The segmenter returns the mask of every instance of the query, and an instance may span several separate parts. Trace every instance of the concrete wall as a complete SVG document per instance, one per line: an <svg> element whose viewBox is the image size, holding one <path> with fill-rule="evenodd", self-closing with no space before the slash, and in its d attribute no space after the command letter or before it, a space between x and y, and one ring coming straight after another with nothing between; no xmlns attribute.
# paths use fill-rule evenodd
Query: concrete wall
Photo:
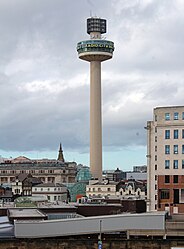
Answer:
<svg viewBox="0 0 184 249"><path fill-rule="evenodd" d="M32 248L37 249L73 249L97 249L98 247L97 242L97 238L90 239L82 238L72 239L74 238L66 239L56 238L58 239L36 239L32 240L28 239L20 240L0 240L0 249L28 249ZM172 240L153 240L149 239L145 240L140 239L138 240L127 240L115 238L113 239L108 239L105 241L103 241L103 249L169 249L172 247L184 247L184 241Z"/></svg>
<svg viewBox="0 0 184 249"><path fill-rule="evenodd" d="M163 212L154 213L128 214L114 215L83 218L70 219L62 220L55 220L36 222L35 221L29 222L25 221L23 222L15 221L15 238L37 238L63 236L75 235L92 234L99 233L100 229L100 221L101 223L101 232L112 232L132 230L145 230L149 231L154 230L160 230L164 231L165 227L165 213Z"/></svg>

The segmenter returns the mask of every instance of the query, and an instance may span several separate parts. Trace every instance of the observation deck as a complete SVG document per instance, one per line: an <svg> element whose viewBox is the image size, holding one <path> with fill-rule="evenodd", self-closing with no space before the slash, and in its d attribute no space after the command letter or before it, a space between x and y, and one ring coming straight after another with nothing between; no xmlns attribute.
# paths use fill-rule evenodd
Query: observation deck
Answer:
<svg viewBox="0 0 184 249"><path fill-rule="evenodd" d="M77 44L77 50L79 58L90 62L91 61L104 61L112 58L114 49L114 44L112 41L96 39L92 39L90 40L82 41Z"/></svg>

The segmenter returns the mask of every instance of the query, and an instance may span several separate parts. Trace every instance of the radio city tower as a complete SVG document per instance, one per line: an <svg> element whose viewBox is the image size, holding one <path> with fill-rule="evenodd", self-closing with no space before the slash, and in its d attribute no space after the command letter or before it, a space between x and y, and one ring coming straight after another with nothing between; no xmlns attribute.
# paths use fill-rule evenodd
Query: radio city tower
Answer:
<svg viewBox="0 0 184 249"><path fill-rule="evenodd" d="M77 50L79 58L86 61L90 62L90 169L92 176L96 179L102 180L102 129L101 106L101 62L112 58L113 53L114 49L114 42L102 39L101 34L106 33L106 21L107 20L95 17L87 18L87 32L90 36L89 40L82 41L77 44Z"/></svg>

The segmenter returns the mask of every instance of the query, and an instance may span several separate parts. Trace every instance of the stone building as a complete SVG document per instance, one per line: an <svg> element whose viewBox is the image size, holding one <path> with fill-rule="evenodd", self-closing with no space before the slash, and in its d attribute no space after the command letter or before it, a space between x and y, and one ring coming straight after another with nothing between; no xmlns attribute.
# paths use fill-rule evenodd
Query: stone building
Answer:
<svg viewBox="0 0 184 249"><path fill-rule="evenodd" d="M18 196L31 196L32 194L32 187L35 185L40 184L42 183L40 179L32 176L31 174L22 173L17 176L16 177L15 182L14 180L11 184L12 190L13 195Z"/></svg>
<svg viewBox="0 0 184 249"><path fill-rule="evenodd" d="M153 121L148 121L146 129L147 129L147 149L148 171L148 199L149 203L148 210L152 211L155 210L168 210L172 213L184 213L184 106L172 106L170 107L158 107L154 109L153 114Z"/></svg>
<svg viewBox="0 0 184 249"><path fill-rule="evenodd" d="M116 187L118 183L119 182L112 182L107 179L108 180L103 180L102 182L96 181L98 180L93 180L89 181L89 183L86 187L86 196L89 198L97 197L101 198L102 197L115 196L116 194Z"/></svg>
<svg viewBox="0 0 184 249"><path fill-rule="evenodd" d="M43 196L41 195L47 196L48 201L52 202L57 201L67 201L68 199L68 194L67 187L62 184L56 183L42 183L44 184L39 184L33 187L32 188L32 196Z"/></svg>
<svg viewBox="0 0 184 249"><path fill-rule="evenodd" d="M147 191L147 186L146 181L142 180L144 181L139 180L139 181L132 179L128 179L130 180L125 180L118 183L117 188L117 196L121 196L119 197L126 198L124 197L131 199L131 198L138 199L146 199Z"/></svg>
<svg viewBox="0 0 184 249"><path fill-rule="evenodd" d="M58 158L58 160L52 159L30 159L26 157L22 156L12 159L4 160L4 161L0 163L0 184L9 183L9 184L15 181L17 175L21 173L31 174L33 177L37 177L38 178L44 183L71 183L75 182L75 179L77 171L77 166L75 162L68 162L64 161L63 152L60 144L60 146Z"/></svg>

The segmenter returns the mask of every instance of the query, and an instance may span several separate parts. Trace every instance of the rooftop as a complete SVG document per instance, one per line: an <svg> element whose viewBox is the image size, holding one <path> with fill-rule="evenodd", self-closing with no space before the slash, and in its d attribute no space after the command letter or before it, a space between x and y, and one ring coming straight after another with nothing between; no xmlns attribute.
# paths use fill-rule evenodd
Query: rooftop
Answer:
<svg viewBox="0 0 184 249"><path fill-rule="evenodd" d="M15 218L23 218L28 217L33 218L37 217L35 218L41 217L39 218L46 217L46 215L42 213L42 212L37 209L28 209L30 208L23 209L17 208L19 209L14 208L12 209L8 209L8 211L9 215L8 215L11 219L12 217Z"/></svg>

